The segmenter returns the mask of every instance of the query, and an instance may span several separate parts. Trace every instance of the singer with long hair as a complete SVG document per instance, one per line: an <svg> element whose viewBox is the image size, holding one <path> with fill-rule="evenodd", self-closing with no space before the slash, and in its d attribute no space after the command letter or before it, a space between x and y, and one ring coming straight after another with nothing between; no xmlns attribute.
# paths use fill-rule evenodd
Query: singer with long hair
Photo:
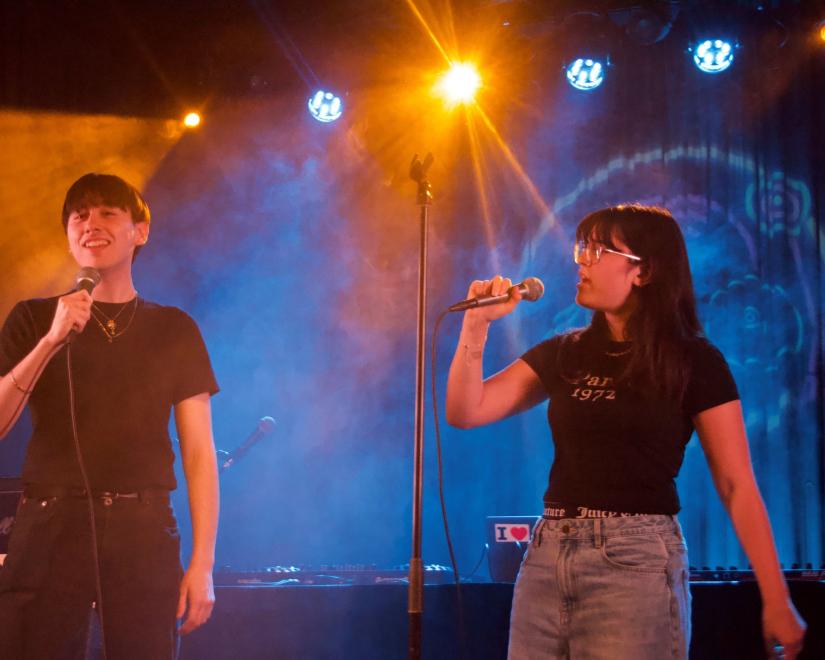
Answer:
<svg viewBox="0 0 825 660"><path fill-rule="evenodd" d="M68 188L61 218L71 255L82 270L77 289L64 295L22 301L13 308L0 332L0 437L5 436L27 404L34 424L23 469L24 492L12 530L6 562L0 570L0 657L18 660L83 657L93 603L102 624L102 638L107 659L162 660L177 656L178 632L187 633L208 620L214 603L212 573L218 514L217 470L211 427L210 396L218 390L204 342L194 321L181 310L151 302L138 295L132 279L132 261L150 237L150 212L139 191L118 176L88 173ZM178 528L169 498L175 486L174 453L167 426L174 411L189 499L193 533L192 555L185 573L181 566ZM179 631L176 620L185 617Z"/></svg>
<svg viewBox="0 0 825 660"><path fill-rule="evenodd" d="M776 657L795 658L801 648L805 626L792 604L777 557L768 516L753 475L739 395L724 356L702 335L683 235L672 215L665 209L628 205L599 210L585 217L577 227L574 254L579 276L575 302L594 311L590 326L542 341L500 372L484 380L482 361L489 323L512 312L522 298L514 288L507 303L467 310L450 370L447 397L447 420L462 429L492 423L548 400L548 418L556 451L544 497L544 515L536 526L516 581L511 617L509 656L511 660L546 658L624 660L687 659L690 636L690 600L685 539L676 517L680 507L675 482L689 437L696 430L719 493L755 573L762 598L763 634L767 650ZM511 280L499 277L471 283L468 298L510 292Z"/></svg>

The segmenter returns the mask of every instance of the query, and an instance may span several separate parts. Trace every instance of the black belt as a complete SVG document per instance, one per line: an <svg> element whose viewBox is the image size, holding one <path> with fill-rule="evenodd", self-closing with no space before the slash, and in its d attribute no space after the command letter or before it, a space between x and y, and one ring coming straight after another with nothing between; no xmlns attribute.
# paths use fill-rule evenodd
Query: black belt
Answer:
<svg viewBox="0 0 825 660"><path fill-rule="evenodd" d="M32 485L25 486L23 494L26 499L80 498L87 498L87 493L86 489L76 487L58 486ZM169 499L169 491L165 489L151 488L131 492L109 491L92 491L91 495L93 499L99 499L110 504L112 501L121 499L142 501L154 499Z"/></svg>

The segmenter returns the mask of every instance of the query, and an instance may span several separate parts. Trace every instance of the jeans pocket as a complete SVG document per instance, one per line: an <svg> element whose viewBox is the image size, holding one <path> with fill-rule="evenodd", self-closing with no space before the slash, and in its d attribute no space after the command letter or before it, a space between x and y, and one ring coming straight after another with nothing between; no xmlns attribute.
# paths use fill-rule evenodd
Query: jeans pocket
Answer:
<svg viewBox="0 0 825 660"><path fill-rule="evenodd" d="M128 502L112 513L107 530L108 551L119 560L109 573L109 583L118 585L136 598L166 593L171 590L176 590L180 575L180 534L172 511L166 502L150 500L145 502ZM135 581L135 575L142 577Z"/></svg>
<svg viewBox="0 0 825 660"><path fill-rule="evenodd" d="M673 588L684 590L689 600L689 574L687 554L687 547L684 541L671 542L665 539L666 548L668 553L668 565L667 570L670 584Z"/></svg>
<svg viewBox="0 0 825 660"><path fill-rule="evenodd" d="M141 513L150 520L154 520L161 521L164 526L170 531L177 531L178 525L174 510L170 502L165 499L151 499L141 504Z"/></svg>
<svg viewBox="0 0 825 660"><path fill-rule="evenodd" d="M22 590L36 588L45 581L52 561L53 541L59 531L52 522L56 508L61 504L56 498L37 499L24 497L19 504L9 539L8 553L0 577L0 585L3 589Z"/></svg>
<svg viewBox="0 0 825 660"><path fill-rule="evenodd" d="M542 518L537 522L532 531L530 541L522 558L521 565L535 564L542 554L542 544L549 542L549 537L542 534L547 521Z"/></svg>
<svg viewBox="0 0 825 660"><path fill-rule="evenodd" d="M658 534L645 534L643 535L609 536L605 538L601 548L601 556L609 564L615 568L632 572L656 574L666 574L670 555L664 543Z"/></svg>

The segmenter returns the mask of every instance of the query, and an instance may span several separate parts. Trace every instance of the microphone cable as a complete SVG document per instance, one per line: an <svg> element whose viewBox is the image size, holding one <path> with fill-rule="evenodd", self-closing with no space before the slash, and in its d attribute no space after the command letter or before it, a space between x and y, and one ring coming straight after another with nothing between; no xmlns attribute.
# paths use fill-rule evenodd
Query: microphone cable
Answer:
<svg viewBox="0 0 825 660"><path fill-rule="evenodd" d="M103 622L102 588L101 584L99 559L97 548L97 540L96 525L94 515L94 504L91 494L91 490L81 453L76 423L75 402L71 363L71 342L66 342L67 374L71 421L75 451L78 462L85 491L90 517L90 525L92 537L92 551L94 563L96 598L96 605L101 627L101 640L103 655L103 660L106 660L106 654L105 635ZM1 438L14 426L18 414L28 401L32 391L21 398L10 419L0 433ZM37 383L49 362L54 355L48 355L38 367L30 383Z"/></svg>
<svg viewBox="0 0 825 660"><path fill-rule="evenodd" d="M459 631L460 656L466 659L466 632L463 602L461 590L461 577L459 573L449 528L447 511L444 493L443 465L438 406L436 388L436 355L437 337L441 322L450 313L449 309L441 312L434 325L431 343L431 391L435 436L436 440L438 479L438 488L444 531L451 564L454 574Z"/></svg>
<svg viewBox="0 0 825 660"><path fill-rule="evenodd" d="M473 569L464 579L469 579L475 576L481 565L488 553L489 549L489 544L485 542L482 546L481 553L478 560Z"/></svg>
<svg viewBox="0 0 825 660"><path fill-rule="evenodd" d="M94 501L82 454L77 427L75 394L72 373L71 348L71 341L66 341L66 350L67 373L71 423L75 451L86 495L91 535L92 555L94 568L96 599L96 608L99 620L103 660L107 660L101 575L100 562L97 544L97 529L94 508Z"/></svg>

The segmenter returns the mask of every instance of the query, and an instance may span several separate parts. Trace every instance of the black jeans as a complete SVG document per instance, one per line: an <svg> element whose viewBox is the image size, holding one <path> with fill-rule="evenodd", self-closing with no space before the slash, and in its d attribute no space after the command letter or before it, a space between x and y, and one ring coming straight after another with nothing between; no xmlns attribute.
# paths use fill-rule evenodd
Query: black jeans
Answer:
<svg viewBox="0 0 825 660"><path fill-rule="evenodd" d="M83 658L91 604L96 598L94 570L87 500L75 497L52 497L43 499L23 497L12 531L5 565L0 570L0 657L18 660L72 660ZM94 500L103 600L102 612L108 660L172 660L177 654L176 610L181 576L179 533L174 514L167 497L158 498Z"/></svg>

